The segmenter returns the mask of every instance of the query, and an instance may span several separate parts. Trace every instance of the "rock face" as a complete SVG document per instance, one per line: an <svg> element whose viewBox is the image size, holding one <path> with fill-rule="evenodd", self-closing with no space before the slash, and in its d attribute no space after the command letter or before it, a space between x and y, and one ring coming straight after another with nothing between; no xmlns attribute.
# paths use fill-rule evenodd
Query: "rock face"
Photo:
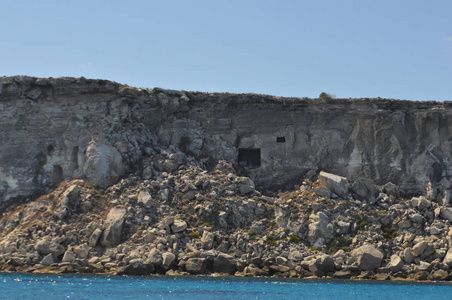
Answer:
<svg viewBox="0 0 452 300"><path fill-rule="evenodd" d="M44 79L18 76L0 78L0 134L2 141L15 141L0 144L0 202L19 196L26 196L66 180L81 178L105 187L117 181L120 175L138 166L137 162L149 156L148 145L177 146L186 153L202 158L223 159L248 176L256 186L287 186L299 178L308 178L323 170L355 180L359 178L369 178L380 184L391 182L397 184L402 192L423 192L431 181L433 189L445 186L440 182L451 179L452 161L448 159L452 134L452 105L448 102L416 102L379 99L330 99L284 98L254 94L242 95L171 91L160 89L138 89L108 81L71 78ZM154 164L160 171L172 172L181 165L180 157L168 157ZM250 183L239 186L242 194L252 193L254 186ZM372 190L364 190L362 186L357 186L355 191L366 198Z"/></svg>

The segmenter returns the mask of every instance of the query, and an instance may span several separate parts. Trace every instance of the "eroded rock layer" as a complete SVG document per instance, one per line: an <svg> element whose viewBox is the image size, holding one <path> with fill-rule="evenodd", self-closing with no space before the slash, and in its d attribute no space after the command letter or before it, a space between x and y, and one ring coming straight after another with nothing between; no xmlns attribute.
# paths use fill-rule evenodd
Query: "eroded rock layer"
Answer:
<svg viewBox="0 0 452 300"><path fill-rule="evenodd" d="M195 159L209 159L213 163L223 158L242 174L248 175L259 187L278 187L291 185L302 178L311 178L322 170L344 176L352 180L362 178L374 180L378 184L392 182L398 185L402 192L419 193L429 187L435 190L448 191L452 164L450 160L452 125L450 118L452 111L450 103L397 101L384 99L325 99L288 98L251 94L206 93L134 88L108 81L70 78L46 79L19 76L0 78L0 200L4 201L19 196L27 196L61 182L81 178L104 187L110 186L126 173L139 171L144 179L155 178L156 172L176 170L180 162L176 156L163 160L154 159L153 145L177 148Z"/></svg>

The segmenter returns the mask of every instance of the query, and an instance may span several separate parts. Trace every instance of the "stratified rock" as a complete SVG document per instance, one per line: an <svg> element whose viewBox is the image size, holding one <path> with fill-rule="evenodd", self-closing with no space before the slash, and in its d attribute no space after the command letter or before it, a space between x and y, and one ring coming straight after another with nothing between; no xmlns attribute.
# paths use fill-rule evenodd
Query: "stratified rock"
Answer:
<svg viewBox="0 0 452 300"><path fill-rule="evenodd" d="M383 257L383 253L382 253L372 245L364 245L352 251L352 255L357 263L358 263L358 267L362 270L367 271L374 270L380 267Z"/></svg>
<svg viewBox="0 0 452 300"><path fill-rule="evenodd" d="M337 195L341 197L345 197L348 193L348 182L347 178L333 174L322 171L321 171L319 175L319 180L321 184L325 186L330 190Z"/></svg>
<svg viewBox="0 0 452 300"><path fill-rule="evenodd" d="M101 245L109 247L118 245L121 240L121 236L124 219L126 213L126 209L122 208L112 208L109 213L105 222L105 229L102 235L101 240Z"/></svg>

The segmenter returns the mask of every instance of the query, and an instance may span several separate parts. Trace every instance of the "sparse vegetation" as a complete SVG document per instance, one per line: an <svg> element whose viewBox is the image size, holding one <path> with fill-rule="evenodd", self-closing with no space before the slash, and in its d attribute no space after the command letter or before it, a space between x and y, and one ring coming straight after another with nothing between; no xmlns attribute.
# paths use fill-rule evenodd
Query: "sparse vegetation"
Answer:
<svg viewBox="0 0 452 300"><path fill-rule="evenodd" d="M291 243L299 243L301 242L301 238L294 234L292 234L289 236L289 240L287 240Z"/></svg>
<svg viewBox="0 0 452 300"><path fill-rule="evenodd" d="M200 236L199 232L195 231L194 231L189 234L189 235L191 239L198 239Z"/></svg>
<svg viewBox="0 0 452 300"><path fill-rule="evenodd" d="M332 99L333 97L333 96L325 92L321 92L323 93L320 93L319 98L322 99Z"/></svg>
<svg viewBox="0 0 452 300"><path fill-rule="evenodd" d="M255 239L257 237L256 233L254 233L251 229L248 233L248 234L250 238L251 239Z"/></svg>

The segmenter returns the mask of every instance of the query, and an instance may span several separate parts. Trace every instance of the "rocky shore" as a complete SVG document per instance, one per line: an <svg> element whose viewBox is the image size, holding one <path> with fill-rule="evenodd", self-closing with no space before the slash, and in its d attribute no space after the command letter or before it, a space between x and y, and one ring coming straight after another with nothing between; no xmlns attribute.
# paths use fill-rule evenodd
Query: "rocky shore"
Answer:
<svg viewBox="0 0 452 300"><path fill-rule="evenodd" d="M61 184L49 193L21 204L12 204L3 210L0 220L0 270L7 271L47 273L98 273L134 275L166 274L170 275L213 274L242 276L319 277L352 279L405 280L450 280L452 273L452 211L448 181L444 180L442 189L428 187L423 195L401 195L397 186L391 183L379 186L370 179L362 178L350 183L346 178L324 172L319 173L316 181L304 180L288 191L258 191L250 178L238 175L232 166L221 160L213 164L196 159L174 147L168 149L149 147L149 157L140 162L139 168L109 187L101 187L80 179Z"/></svg>

